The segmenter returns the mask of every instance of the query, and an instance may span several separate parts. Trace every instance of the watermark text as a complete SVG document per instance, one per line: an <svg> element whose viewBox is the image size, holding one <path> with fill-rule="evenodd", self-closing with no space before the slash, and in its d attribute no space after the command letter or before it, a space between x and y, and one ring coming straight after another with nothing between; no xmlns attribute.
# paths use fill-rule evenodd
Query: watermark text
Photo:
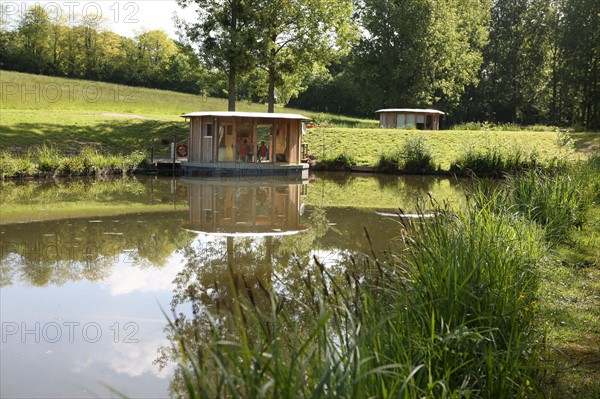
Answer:
<svg viewBox="0 0 600 399"><path fill-rule="evenodd" d="M49 322L45 323L35 322L31 323L23 322L1 322L1 339L3 344L10 343L56 343L63 342L74 343L78 341L91 344L99 342L104 337L108 337L115 343L138 343L137 333L139 332L139 325L134 322L127 322L123 323L115 322L108 326L104 326L96 322L89 322L85 323L75 322Z"/></svg>

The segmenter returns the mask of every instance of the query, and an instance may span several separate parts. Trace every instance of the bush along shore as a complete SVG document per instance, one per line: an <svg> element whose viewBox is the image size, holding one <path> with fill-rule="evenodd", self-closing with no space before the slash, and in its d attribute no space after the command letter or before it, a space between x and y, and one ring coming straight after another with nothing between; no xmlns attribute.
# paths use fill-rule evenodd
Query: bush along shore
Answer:
<svg viewBox="0 0 600 399"><path fill-rule="evenodd" d="M44 145L30 149L25 155L15 155L7 151L0 152L0 178L45 177L72 176L96 176L112 174L124 174L129 173L145 163L146 155L138 150L124 156L120 154L114 155L104 154L94 148L86 147L79 153L67 155L57 148Z"/></svg>
<svg viewBox="0 0 600 399"><path fill-rule="evenodd" d="M547 270L561 267L559 251L551 250L572 237L574 232L587 226L584 215L600 198L600 163L597 157L554 172L523 171L493 185L481 179L469 196L466 207L457 213L438 206L437 217L416 219L398 225L401 249L380 259L373 253L360 259L352 258L337 266L343 268L342 279L316 259L311 266L299 260L296 266L304 281L299 293L290 298L288 288L254 281L231 269L231 297L226 306L217 306L218 314L210 314L195 295L188 297L195 311L193 317L179 316L170 324L170 336L173 342L172 355L181 362L175 382L190 398L239 397L335 397L470 398L555 397L548 379L552 366L544 360L549 351L540 291ZM597 393L593 387L581 393L585 395Z"/></svg>

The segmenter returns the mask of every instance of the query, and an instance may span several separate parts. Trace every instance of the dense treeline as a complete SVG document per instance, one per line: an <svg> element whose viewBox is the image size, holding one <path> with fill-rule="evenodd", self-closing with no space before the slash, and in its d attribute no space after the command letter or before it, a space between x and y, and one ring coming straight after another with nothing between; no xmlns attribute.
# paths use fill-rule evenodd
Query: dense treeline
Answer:
<svg viewBox="0 0 600 399"><path fill-rule="evenodd" d="M548 124L600 129L600 3L596 0L376 0L334 2L329 0L284 2L272 0L179 0L180 6L198 6L197 20L186 23L179 20L180 43L171 39L162 31L143 32L132 38L123 37L104 28L97 18L83 16L73 22L52 18L44 8L35 5L17 19L9 20L3 17L0 27L0 68L25 72L99 80L119 83L264 102L288 103L294 107L326 112L372 117L376 109L388 107L433 107L446 111L445 125L471 121L524 124Z"/></svg>
<svg viewBox="0 0 600 399"><path fill-rule="evenodd" d="M102 20L95 15L81 16L68 21L66 17L61 18L40 6L32 6L18 18L10 18L5 12L0 27L0 68L38 74L97 80L137 86L166 89L191 93L205 92L209 86L216 86L207 84L208 75L191 47L174 41L164 32L155 30L141 33L133 38L124 37L104 28ZM212 95L217 93L207 92Z"/></svg>

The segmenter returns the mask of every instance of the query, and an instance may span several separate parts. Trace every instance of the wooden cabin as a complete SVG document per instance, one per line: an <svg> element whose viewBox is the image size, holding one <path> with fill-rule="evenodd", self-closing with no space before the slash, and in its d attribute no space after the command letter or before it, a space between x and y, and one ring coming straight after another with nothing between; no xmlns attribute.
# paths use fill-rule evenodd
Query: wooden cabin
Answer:
<svg viewBox="0 0 600 399"><path fill-rule="evenodd" d="M421 130L439 130L440 120L440 116L445 114L442 111L430 109L420 109L399 108L395 109L382 109L375 112L379 114L380 126L384 128L407 128L412 127Z"/></svg>
<svg viewBox="0 0 600 399"><path fill-rule="evenodd" d="M185 176L198 177L284 176L294 179L308 179L308 165L301 163L301 146L302 136L305 129L304 124L309 118L295 114L236 112L194 112L182 116L190 121L190 129L187 152L187 162L181 163Z"/></svg>

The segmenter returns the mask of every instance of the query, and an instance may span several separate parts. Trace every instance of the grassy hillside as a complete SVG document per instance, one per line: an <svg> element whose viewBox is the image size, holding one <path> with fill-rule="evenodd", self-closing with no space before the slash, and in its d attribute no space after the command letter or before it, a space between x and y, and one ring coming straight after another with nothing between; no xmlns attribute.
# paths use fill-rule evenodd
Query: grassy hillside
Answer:
<svg viewBox="0 0 600 399"><path fill-rule="evenodd" d="M559 150L556 132L531 132L527 131L511 132L500 131L492 132L457 131L453 130L435 131L418 131L386 129L369 129L332 128L328 129L316 129L310 132L305 136L305 140L309 145L309 152L320 159L332 159L343 153L349 155L357 165L375 165L378 161L381 154L390 152L402 146L407 137L421 135L426 138L434 154L434 162L444 169L448 169L452 161L457 159L468 147L497 146L509 151L513 148L520 147L528 152L535 150L541 158L555 154Z"/></svg>
<svg viewBox="0 0 600 399"><path fill-rule="evenodd" d="M127 152L134 149L148 150L151 138L172 138L174 134L181 138L186 137L188 126L180 115L194 111L227 110L227 100L166 91L89 81L60 78L5 71L0 71L0 105L1 109L0 150L5 149L22 152L31 146L44 143L59 146L68 151L76 151L84 145L92 144L111 152ZM295 109L277 108L276 111L298 113L339 125L373 124L377 122L325 114L318 114ZM266 112L267 105L238 102L236 107L238 111Z"/></svg>

